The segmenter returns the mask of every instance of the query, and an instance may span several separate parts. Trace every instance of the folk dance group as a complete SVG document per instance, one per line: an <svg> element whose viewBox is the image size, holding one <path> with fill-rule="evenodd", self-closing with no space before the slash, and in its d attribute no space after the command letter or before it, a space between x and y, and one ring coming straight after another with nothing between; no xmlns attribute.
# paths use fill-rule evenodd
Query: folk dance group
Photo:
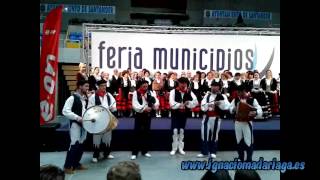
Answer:
<svg viewBox="0 0 320 180"><path fill-rule="evenodd" d="M223 112L228 111L232 114L236 114L241 113L242 109L238 108L240 103L249 105L255 109L250 111L248 120L244 121L236 115L235 122L235 133L237 144L237 150L240 161L244 161L244 154L246 150L246 161L252 161L253 146L252 118L262 116L262 110L257 100L248 94L247 88L243 85L237 86L237 95L230 104L226 95L221 93L222 87L221 83L214 81L211 82L211 91L205 95L200 104L195 93L190 90L188 78L184 77L180 77L177 81L176 88L170 90L169 101L171 112L172 148L170 155L174 156L177 152L185 156L184 145L184 138L187 115L195 106L200 106L201 110L205 113L201 125L201 138L202 142L201 149L201 153L196 156L201 157L207 157L216 158L217 147L221 121L221 116ZM87 133L82 125L83 120L82 117L87 108L97 105L107 108L112 112L117 110L116 100L107 90L107 82L102 79L97 82L98 89L88 99L87 94L89 87L89 81L80 79L77 83L77 90L67 99L63 108L63 115L70 120L70 134L71 142L67 154L64 166L65 173L72 174L76 170L88 169L80 163L83 152L83 143L86 138ZM131 160L137 159L139 152L144 156L151 157L151 154L147 152L150 148L149 139L151 120L151 112L159 110L159 100L156 93L148 88L149 82L143 79L136 82L136 89L132 95L132 108L135 112L134 121L134 146L132 150ZM104 158L115 158L110 154L111 146L112 131L105 131L98 134L93 134L93 145L94 149L92 162L97 162L100 158L100 151L102 151Z"/></svg>

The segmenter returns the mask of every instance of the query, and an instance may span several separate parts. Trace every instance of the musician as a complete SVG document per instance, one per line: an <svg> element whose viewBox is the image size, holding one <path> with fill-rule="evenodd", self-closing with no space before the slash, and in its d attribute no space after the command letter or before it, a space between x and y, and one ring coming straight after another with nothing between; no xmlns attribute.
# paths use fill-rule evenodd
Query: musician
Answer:
<svg viewBox="0 0 320 180"><path fill-rule="evenodd" d="M77 87L76 92L67 99L63 108L62 113L64 116L70 120L70 140L71 138L70 146L68 150L64 166L64 170L66 174L73 174L75 170L83 170L88 169L79 163L83 153L83 143L86 138L86 132L82 125L82 117L87 107L87 98L86 94L89 88L89 83L85 80L78 80L77 83Z"/></svg>
<svg viewBox="0 0 320 180"><path fill-rule="evenodd" d="M248 120L246 121L240 120L238 116L236 116L235 121L235 132L237 144L237 150L239 157L240 161L244 161L244 151L248 152L247 153L247 157L246 161L252 161L253 149L253 138L252 119L255 117L261 117L262 115L262 110L256 99L253 98L248 96L246 89L244 85L242 85L238 87L238 97L237 97L231 102L230 109L230 113L233 114L243 111L242 109L238 108L240 102L247 104L254 107L257 110L253 111L250 111L248 115Z"/></svg>
<svg viewBox="0 0 320 180"><path fill-rule="evenodd" d="M116 112L116 102L114 98L111 94L106 91L107 86L107 82L103 79L97 82L98 88L98 89L95 94L90 97L88 103L88 108L92 107L93 106L100 105L108 109L112 112ZM111 145L112 132L111 130L109 131L105 131L101 133L97 134L93 134L93 142L94 150L92 162L97 163L99 158L100 152L101 149L103 152L104 158L113 159L114 157L110 154L111 150L110 144Z"/></svg>
<svg viewBox="0 0 320 180"><path fill-rule="evenodd" d="M135 142L134 145L132 152L131 160L132 160L136 159L139 152L141 150L141 154L147 157L151 157L151 156L148 152L149 147L150 149L149 140L150 135L151 117L151 110L153 109L157 110L159 107L159 101L156 96L156 94L149 90L148 89L148 81L142 80L137 82L137 90L133 92L132 105L133 108L136 112L135 116L134 129Z"/></svg>
<svg viewBox="0 0 320 180"><path fill-rule="evenodd" d="M170 91L170 95L169 100L170 106L172 109L171 128L173 131L173 136L172 150L169 155L175 155L175 154L178 148L180 154L184 155L186 153L183 151L184 147L184 141L183 143L184 135L184 131L188 112L198 104L197 98L193 92L189 90L188 89L188 80L186 77L182 77L178 79L178 87ZM179 134L178 132L179 129Z"/></svg>
<svg viewBox="0 0 320 180"><path fill-rule="evenodd" d="M212 81L211 88L211 92L205 95L205 96L201 102L201 107L202 111L206 112L206 116L203 118L201 128L201 136L202 142L201 153L196 156L199 157L203 157L208 155L212 158L216 158L216 154L218 141L218 136L220 128L221 121L220 116L222 116L222 110L228 110L230 105L230 104L226 95L220 93L222 86L220 82Z"/></svg>

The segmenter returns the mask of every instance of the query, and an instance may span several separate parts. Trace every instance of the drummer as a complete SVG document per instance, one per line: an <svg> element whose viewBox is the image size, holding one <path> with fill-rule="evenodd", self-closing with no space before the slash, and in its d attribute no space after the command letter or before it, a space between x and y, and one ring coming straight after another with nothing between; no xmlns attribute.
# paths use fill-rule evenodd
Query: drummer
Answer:
<svg viewBox="0 0 320 180"><path fill-rule="evenodd" d="M244 151L248 152L247 153L247 156L246 161L252 161L253 149L253 134L252 121L253 120L245 121L240 121L239 119L235 119L235 132L237 144L237 150L239 157L240 161L244 161ZM236 111L236 107L238 107L240 101L241 102L246 103L256 108L256 111L250 111L249 116L252 119L255 117L261 117L262 115L262 110L256 99L253 98L248 96L248 94L244 85L240 85L239 87L238 85L238 97L232 100L230 107L230 111L233 115ZM241 112L241 109L237 110Z"/></svg>
<svg viewBox="0 0 320 180"><path fill-rule="evenodd" d="M83 143L86 138L86 132L82 126L82 117L87 107L87 98L86 93L89 88L89 84L87 80L79 80L77 83L77 88L76 92L67 99L63 108L62 113L64 116L70 120L70 135L71 141L70 146L68 150L64 166L64 172L67 174L73 174L75 170L83 170L88 169L79 163L83 153Z"/></svg>
<svg viewBox="0 0 320 180"><path fill-rule="evenodd" d="M97 81L98 89L95 93L94 95L90 96L88 103L88 108L93 106L100 105L108 109L112 112L116 112L116 102L114 98L110 93L106 91L107 86L107 82L104 79ZM101 149L103 152L103 157L105 158L112 159L115 157L114 156L110 154L111 150L111 144L112 132L111 130L109 131L104 131L98 134L93 134L93 145L94 151L93 155L92 162L97 163L99 158L100 152Z"/></svg>

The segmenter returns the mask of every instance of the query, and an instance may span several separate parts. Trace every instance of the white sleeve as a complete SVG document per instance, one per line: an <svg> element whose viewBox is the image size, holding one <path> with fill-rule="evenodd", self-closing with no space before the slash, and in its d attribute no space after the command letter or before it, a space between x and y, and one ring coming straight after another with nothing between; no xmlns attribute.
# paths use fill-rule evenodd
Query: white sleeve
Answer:
<svg viewBox="0 0 320 180"><path fill-rule="evenodd" d="M132 105L133 109L137 112L142 113L146 107L147 106L140 105L137 98L137 91L134 91L133 94L132 101Z"/></svg>
<svg viewBox="0 0 320 180"><path fill-rule="evenodd" d="M159 100L156 95L156 92L154 91L153 90L151 94L155 99L155 104L153 106L154 109L157 109L159 106L160 105Z"/></svg>
<svg viewBox="0 0 320 180"><path fill-rule="evenodd" d="M174 109L178 109L181 104L182 103L179 103L174 100L175 98L175 90L174 89L170 91L169 102L171 108Z"/></svg>
<svg viewBox="0 0 320 180"><path fill-rule="evenodd" d="M106 95L108 95L110 99L110 103L109 108L111 112L115 112L117 110L116 107L116 101L114 97L109 93Z"/></svg>
<svg viewBox="0 0 320 180"><path fill-rule="evenodd" d="M205 112L208 110L207 98L209 94L206 94L203 98L201 102L201 110Z"/></svg>
<svg viewBox="0 0 320 180"><path fill-rule="evenodd" d="M73 112L72 113L72 109L71 111L74 101L74 97L72 96L70 96L66 101L62 111L62 114L67 118L71 120L79 120L77 119L81 117L79 116Z"/></svg>
<svg viewBox="0 0 320 180"><path fill-rule="evenodd" d="M191 102L190 100L187 106L189 108L193 108L197 106L198 105L198 101L197 98L193 92L191 90L191 94L192 100Z"/></svg>
<svg viewBox="0 0 320 180"><path fill-rule="evenodd" d="M262 109L260 105L259 104L256 99L254 99L253 104L253 105L257 110L257 116L255 116L261 118L263 113L262 114Z"/></svg>
<svg viewBox="0 0 320 180"><path fill-rule="evenodd" d="M94 94L90 96L88 100L88 107L86 108L89 108L93 106L95 106L95 94Z"/></svg>
<svg viewBox="0 0 320 180"><path fill-rule="evenodd" d="M235 104L235 100L234 98L230 104L229 109L229 110L231 114L234 114L235 112L235 107L236 109Z"/></svg>
<svg viewBox="0 0 320 180"><path fill-rule="evenodd" d="M227 98L225 94L224 96L222 93L222 95L224 98L225 99L220 101L221 103L219 106L220 109L223 110L228 110L230 105L230 103Z"/></svg>

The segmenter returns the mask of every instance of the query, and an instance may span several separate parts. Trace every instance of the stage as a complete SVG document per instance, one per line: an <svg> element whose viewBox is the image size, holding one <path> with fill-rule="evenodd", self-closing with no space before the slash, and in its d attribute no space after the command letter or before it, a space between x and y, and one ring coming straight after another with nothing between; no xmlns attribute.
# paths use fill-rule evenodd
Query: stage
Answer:
<svg viewBox="0 0 320 180"><path fill-rule="evenodd" d="M253 121L254 145L255 150L280 150L280 118L272 118L272 119L262 121L260 120ZM51 129L41 129L40 151L44 152L59 151L64 151L68 149L70 140L69 139L69 121L62 116L59 116L57 120L61 126L55 130ZM172 139L171 122L171 118L153 118L151 125L151 151L170 151ZM119 125L113 132L112 149L116 151L129 151L132 144L132 136L134 124L134 118L119 118ZM200 134L201 118L189 118L187 121L185 133L185 151L200 151ZM234 124L233 120L227 119L223 119L221 123L221 129L219 135L219 142L218 146L219 150L227 151L234 151L236 146L234 130ZM92 150L92 135L88 134L87 139L85 142L85 150L90 151Z"/></svg>
<svg viewBox="0 0 320 180"><path fill-rule="evenodd" d="M188 170L182 171L180 162L189 160L196 161L194 160L202 161L206 158L196 158L198 151L187 151L185 156L180 155L170 156L169 152L159 151L151 151L152 158L148 158L140 156L134 161L140 165L140 170L142 175L142 179L149 180L185 180L187 179L200 180L206 170ZM75 174L66 176L66 180L86 180L90 179L99 180L105 180L107 172L111 166L121 161L128 161L132 152L125 151L116 151L111 153L115 156L115 159L103 160L96 163L91 163L92 152L85 152L80 162L90 169L83 171L76 171ZM62 151L63 152L44 152L40 153L40 165L49 164L53 164L63 168L66 152ZM260 156L269 161L275 157L278 161L280 158L280 151L273 150L271 151L255 151L253 155L253 160L258 160ZM280 180L280 171L258 170L258 173L263 180ZM216 161L226 160L231 161L237 156L236 151L218 151ZM229 169L229 173L232 179L233 179L235 171Z"/></svg>

